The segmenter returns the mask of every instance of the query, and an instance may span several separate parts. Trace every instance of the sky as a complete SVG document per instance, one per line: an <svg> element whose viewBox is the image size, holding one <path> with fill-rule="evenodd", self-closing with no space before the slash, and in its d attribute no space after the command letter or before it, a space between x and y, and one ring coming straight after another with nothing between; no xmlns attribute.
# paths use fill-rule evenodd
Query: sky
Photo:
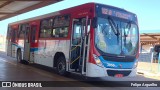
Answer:
<svg viewBox="0 0 160 90"><path fill-rule="evenodd" d="M0 34L5 35L6 35L7 29L8 24L13 22L17 21L34 17L45 14L61 10L71 7L79 5L90 2L95 2L100 3L117 7L122 8L126 10L134 13L137 14L139 26L140 33L144 32L149 33L153 33L160 32L160 0L63 0L65 1L58 2L58 3L43 7L43 8L38 9L22 14L2 21L0 21Z"/></svg>

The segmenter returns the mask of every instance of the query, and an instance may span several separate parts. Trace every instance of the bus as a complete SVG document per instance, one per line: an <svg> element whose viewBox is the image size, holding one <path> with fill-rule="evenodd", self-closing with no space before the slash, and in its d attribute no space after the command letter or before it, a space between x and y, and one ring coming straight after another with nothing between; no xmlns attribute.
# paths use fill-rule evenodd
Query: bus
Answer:
<svg viewBox="0 0 160 90"><path fill-rule="evenodd" d="M139 35L138 22L136 14L135 14L123 9L107 5L92 2L59 11L36 17L11 23L8 25L7 40L7 55L13 57L17 58L17 62L26 62L30 64L38 64L42 65L56 69L57 73L61 75L65 75L68 73L73 73L82 75L88 77L103 77L107 76L118 77L135 76L136 74L138 60L139 54Z"/></svg>

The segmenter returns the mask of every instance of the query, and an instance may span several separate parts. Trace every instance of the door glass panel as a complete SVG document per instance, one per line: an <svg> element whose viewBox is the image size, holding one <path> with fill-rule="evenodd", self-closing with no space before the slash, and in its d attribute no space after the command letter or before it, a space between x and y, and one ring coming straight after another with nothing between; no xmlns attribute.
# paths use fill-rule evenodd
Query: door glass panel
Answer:
<svg viewBox="0 0 160 90"><path fill-rule="evenodd" d="M72 43L74 45L79 45L77 44L81 43L81 39L82 31L81 24L78 24L78 22L75 22L74 25L73 30L74 28L73 32Z"/></svg>
<svg viewBox="0 0 160 90"><path fill-rule="evenodd" d="M11 40L12 42L16 42L17 35L17 31L18 30L15 29L11 30Z"/></svg>
<svg viewBox="0 0 160 90"><path fill-rule="evenodd" d="M34 43L35 41L36 30L36 26L33 26L31 32L31 43Z"/></svg>
<svg viewBox="0 0 160 90"><path fill-rule="evenodd" d="M25 42L28 43L29 43L29 29L30 28L26 27L25 34Z"/></svg>

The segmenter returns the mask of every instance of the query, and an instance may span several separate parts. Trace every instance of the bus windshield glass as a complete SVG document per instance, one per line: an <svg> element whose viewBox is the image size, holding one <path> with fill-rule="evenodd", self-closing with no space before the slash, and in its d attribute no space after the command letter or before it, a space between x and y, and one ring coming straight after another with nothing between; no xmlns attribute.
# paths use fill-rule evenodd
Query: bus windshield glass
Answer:
<svg viewBox="0 0 160 90"><path fill-rule="evenodd" d="M132 22L128 21L114 19L110 17L108 18L101 18L99 17L97 21L97 29L95 29L95 44L98 49L105 53L120 55L135 55L138 49L138 32L138 28L136 24Z"/></svg>

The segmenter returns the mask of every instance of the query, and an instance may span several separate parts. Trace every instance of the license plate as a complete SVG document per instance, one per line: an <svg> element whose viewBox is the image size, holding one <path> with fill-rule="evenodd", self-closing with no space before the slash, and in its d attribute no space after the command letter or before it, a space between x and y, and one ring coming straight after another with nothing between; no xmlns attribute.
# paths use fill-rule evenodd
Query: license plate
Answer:
<svg viewBox="0 0 160 90"><path fill-rule="evenodd" d="M123 74L115 74L114 78L115 77L119 78L123 77Z"/></svg>

